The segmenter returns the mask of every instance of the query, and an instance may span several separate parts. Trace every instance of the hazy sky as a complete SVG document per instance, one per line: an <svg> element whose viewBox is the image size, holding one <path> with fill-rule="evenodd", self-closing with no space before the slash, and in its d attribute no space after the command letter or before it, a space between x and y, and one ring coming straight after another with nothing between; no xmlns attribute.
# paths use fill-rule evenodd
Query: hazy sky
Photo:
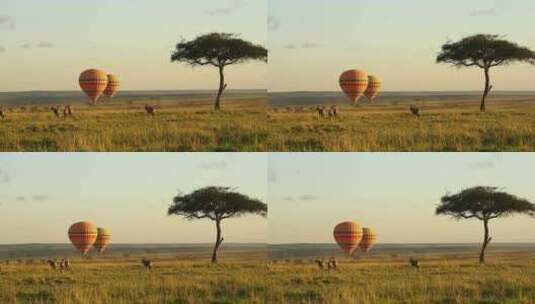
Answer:
<svg viewBox="0 0 535 304"><path fill-rule="evenodd" d="M203 186L216 185L236 187L241 193L266 201L267 155L260 153L130 153L124 154L90 153L58 154L52 153L1 153L0 158L0 244L27 243L68 243L67 229L74 221L89 220L112 231L114 243L151 243L212 242L215 237L215 225L209 220L186 221L176 216L167 216L167 208L178 191L188 193ZM256 216L247 216L242 218L226 220L222 225L226 242L265 242L267 234L267 219Z"/></svg>
<svg viewBox="0 0 535 304"><path fill-rule="evenodd" d="M530 168L535 168L535 154L425 153L393 153L389 154L373 153L292 153L292 154L269 154L268 194L269 206L269 243L333 243L332 230L337 223L348 220L356 220L365 227L372 227L378 233L378 242L389 243L425 243L480 242L482 238L482 223L476 220L457 221L445 216L434 216L435 209L442 195L478 185L504 186L507 192L535 201L534 172ZM524 215L491 221L491 234L494 242L535 242L535 219Z"/></svg>
<svg viewBox="0 0 535 304"><path fill-rule="evenodd" d="M475 33L490 33L503 35L510 40L535 49L535 36L531 27L526 25L533 23L534 1L530 0L505 1L501 0L455 0L445 1L411 0L395 1L379 0L269 0L270 29L268 36L270 52L269 89L276 91L315 90L338 90L338 78L340 73L349 68L359 68L382 77L385 90L479 90L483 87L481 70L475 69L457 69L444 65L435 64L435 58L442 44L449 40L456 40ZM523 64L493 70L494 88L498 90L535 90L535 67Z"/></svg>
<svg viewBox="0 0 535 304"><path fill-rule="evenodd" d="M216 31L240 34L242 38L266 45L266 23L267 17L266 0L198 0L192 1L178 0L102 0L84 1L62 0L2 0L0 4L0 64L2 71L0 78L0 91L53 90L78 90L77 77L82 70L93 67L103 69L120 76L123 90L164 89L212 89L218 86L218 73L212 68L198 68L194 70L189 66L170 63L170 55L176 43L182 38L191 39L200 34ZM250 88L265 89L267 66L263 63L252 63L229 68L226 76L230 88L237 89Z"/></svg>

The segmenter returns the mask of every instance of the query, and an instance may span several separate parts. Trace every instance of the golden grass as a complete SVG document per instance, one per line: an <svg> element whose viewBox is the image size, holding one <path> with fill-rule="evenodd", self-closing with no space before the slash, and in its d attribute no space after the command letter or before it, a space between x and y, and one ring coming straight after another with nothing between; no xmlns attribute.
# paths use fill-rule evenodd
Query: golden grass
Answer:
<svg viewBox="0 0 535 304"><path fill-rule="evenodd" d="M478 265L475 257L449 258L441 257L421 261L422 265L419 269L409 267L406 261L386 258L369 260L345 261L340 264L337 272L321 271L313 264L295 265L291 263L276 264L271 269L266 282L270 291L269 300L273 303L443 303L533 303L535 299L535 256L504 255L499 257L494 256L488 265Z"/></svg>
<svg viewBox="0 0 535 304"><path fill-rule="evenodd" d="M265 256L236 256L222 260L221 265L211 266L206 260L177 258L158 258L152 271L143 270L137 258L84 261L75 260L71 271L61 273L39 263L2 265L0 273L0 303L7 303L533 303L535 299L535 255L529 252L492 254L487 265L478 265L475 256L435 256L422 260L420 270L409 267L403 259L384 256L367 259L340 261L337 272L321 270L309 262L286 261L266 266Z"/></svg>
<svg viewBox="0 0 535 304"><path fill-rule="evenodd" d="M317 114L310 109L303 113L287 113L283 110L277 113L271 112L268 145L269 151L477 151L535 151L535 105L530 102L517 102L493 101L488 104L488 110L485 114L479 112L477 104L468 102L460 103L426 102L420 119L408 113L409 105L375 105L356 108L342 107L340 119L319 119Z"/></svg>
<svg viewBox="0 0 535 304"><path fill-rule="evenodd" d="M144 269L138 259L81 261L74 259L71 271L62 272L53 270L41 263L1 266L0 279L0 303L89 303L93 304L106 303L247 303L264 303L263 297L266 293L263 277L266 270L265 259L258 258L242 257L238 262L236 258L223 260L220 265L210 265L207 260L187 260L164 258L154 260L154 268L150 271Z"/></svg>
<svg viewBox="0 0 535 304"><path fill-rule="evenodd" d="M55 118L52 112L42 108L29 112L7 112L7 118L0 122L0 151L165 151L259 151L266 150L267 126L265 115L265 98L252 97L248 100L227 100L223 106L223 111L219 113L213 112L211 103L190 103L163 105L157 109L157 114L153 117L146 115L142 104L134 105L106 105L95 107L77 107L73 118Z"/></svg>

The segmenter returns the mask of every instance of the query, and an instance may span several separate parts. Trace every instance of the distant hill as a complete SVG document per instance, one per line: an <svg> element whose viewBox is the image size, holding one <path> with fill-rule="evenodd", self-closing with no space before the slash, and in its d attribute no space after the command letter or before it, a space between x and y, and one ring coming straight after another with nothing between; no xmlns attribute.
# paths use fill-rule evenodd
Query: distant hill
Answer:
<svg viewBox="0 0 535 304"><path fill-rule="evenodd" d="M412 103L425 103L426 101L453 102L479 102L482 93L478 91L450 91L440 92L382 92L374 103L381 104ZM296 106L309 106L323 104L335 104L344 105L349 104L348 100L342 92L269 92L269 105L273 107ZM489 101L495 99L514 101L535 101L535 91L497 91L490 94ZM367 99L363 96L360 102L367 104Z"/></svg>
<svg viewBox="0 0 535 304"><path fill-rule="evenodd" d="M377 244L368 255L373 256L396 255L402 256L419 255L424 255L461 254L470 254L477 253L481 245L479 244L462 243L460 244ZM337 244L269 244L270 257L274 259L297 258L307 258L336 255L343 255ZM494 243L489 248L489 252L533 252L535 249L535 243Z"/></svg>
<svg viewBox="0 0 535 304"><path fill-rule="evenodd" d="M80 91L28 91L26 92L0 92L0 104L9 106L24 105L60 104L67 103L73 104L80 103L84 104L88 102L88 98ZM182 91L121 91L114 97L112 101L117 103L132 102L139 100L150 100L154 102L177 102L186 101L191 102L192 100L205 101L211 100L216 96L216 91L208 90L186 90ZM229 90L225 92L224 98L234 99L249 98L252 96L266 96L267 90Z"/></svg>
<svg viewBox="0 0 535 304"><path fill-rule="evenodd" d="M210 254L214 244L207 243L205 244L111 244L106 252L106 256L139 255L143 255L147 254L154 255L185 255ZM14 245L0 245L0 259L27 258L40 258L54 256L80 256L71 244L16 244ZM267 252L267 244L255 243L225 243L222 250L228 253L259 252Z"/></svg>

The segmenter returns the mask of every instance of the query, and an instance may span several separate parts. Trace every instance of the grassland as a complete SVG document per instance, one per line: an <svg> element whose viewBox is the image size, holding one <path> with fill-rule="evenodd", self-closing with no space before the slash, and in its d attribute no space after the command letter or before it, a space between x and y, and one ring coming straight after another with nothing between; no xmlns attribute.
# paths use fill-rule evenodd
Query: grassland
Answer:
<svg viewBox="0 0 535 304"><path fill-rule="evenodd" d="M223 254L220 265L209 265L208 254L188 254L147 256L155 261L155 267L150 271L143 269L139 262L140 257L114 256L89 260L73 259L72 271L61 272L51 269L37 259L27 259L0 266L0 303L535 303L535 252L528 250L505 252L492 252L488 257L488 265L479 265L475 254L422 249L410 248L406 252L420 251L428 253L419 255L420 269L408 267L406 254L382 254L360 257L356 259L340 258L337 271L320 270L312 260L316 257L277 259L267 264L267 252L246 250Z"/></svg>
<svg viewBox="0 0 535 304"><path fill-rule="evenodd" d="M488 102L488 111L480 114L477 101L471 100L413 102L421 108L421 118L409 114L409 102L382 103L357 107L341 106L339 119L320 119L317 113L308 104L302 112L295 112L295 108L302 108L295 103L289 108L279 105L271 105L268 147L270 151L481 151L535 151L535 98L524 100L514 100L495 98ZM326 101L325 105L332 104Z"/></svg>
<svg viewBox="0 0 535 304"><path fill-rule="evenodd" d="M267 291L264 283L265 261L260 257L234 255L231 259L224 259L220 265L213 266L208 263L208 259L154 258L155 267L151 270L145 270L137 259L117 259L82 261L73 259L72 270L63 272L50 269L47 265L37 262L33 263L2 265L0 275L0 303L126 303L262 303Z"/></svg>
<svg viewBox="0 0 535 304"><path fill-rule="evenodd" d="M106 104L92 107L88 106L75 105L73 118L57 118L46 106L28 106L24 112L18 107L6 112L6 118L0 121L0 151L127 151L262 151L267 149L266 142L268 129L265 117L265 97L255 95L248 98L231 99L224 100L223 111L217 113L212 111L212 100L195 100L176 103L164 100L158 100L155 116L146 115L143 103L155 104L153 100L131 100L127 103Z"/></svg>
<svg viewBox="0 0 535 304"><path fill-rule="evenodd" d="M409 267L405 259L383 257L374 259L346 260L340 263L336 272L322 271L310 263L301 265L297 262L278 263L272 266L267 276L270 303L535 303L535 255L530 253L492 255L487 265L477 265L475 256L438 256L421 260L420 269Z"/></svg>

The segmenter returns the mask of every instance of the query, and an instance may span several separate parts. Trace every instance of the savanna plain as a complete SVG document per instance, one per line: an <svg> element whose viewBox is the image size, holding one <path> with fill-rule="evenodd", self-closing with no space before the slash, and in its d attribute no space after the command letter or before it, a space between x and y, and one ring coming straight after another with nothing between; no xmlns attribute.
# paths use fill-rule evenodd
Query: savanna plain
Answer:
<svg viewBox="0 0 535 304"><path fill-rule="evenodd" d="M202 248L179 249L175 248L153 249L143 251L124 248L108 256L81 260L72 258L72 270L63 271L53 270L36 256L28 257L29 250L25 250L25 256L16 258L12 254L9 265L3 260L0 274L1 302L10 303L533 303L535 298L535 256L532 245L496 245L490 250L487 264L481 266L477 262L477 245L460 245L447 246L378 245L373 255L358 255L352 258L338 256L338 265L336 271L318 268L315 260L338 251L333 245L270 245L269 254L264 246L229 246L223 249L220 264L212 265L208 262L209 256L201 254ZM143 257L155 261L152 270L144 269L139 261ZM417 257L420 266L416 269L407 262L410 257Z"/></svg>
<svg viewBox="0 0 535 304"><path fill-rule="evenodd" d="M354 106L348 104L340 94L329 92L291 92L289 93L270 93L269 115L270 125L270 134L268 146L271 151L450 151L534 151L535 144L535 94L530 92L497 92L488 99L487 111L483 113L479 111L479 96L477 92L429 92L383 93L373 105L362 99ZM323 115L317 107L328 110L335 105L338 111L337 116Z"/></svg>
<svg viewBox="0 0 535 304"><path fill-rule="evenodd" d="M213 92L179 92L175 91L125 92L113 100L90 106L81 101L83 97L79 93L61 92L4 93L0 96L5 105L3 109L3 118L0 125L0 151L64 151L71 152L90 151L155 152L170 151L259 151L266 150L267 127L265 118L267 97L265 91L229 91L222 110L217 112L213 111ZM63 110L67 104L71 105L73 115L65 116ZM59 107L58 115L54 114L53 107ZM152 112L146 108L147 104L152 108Z"/></svg>

